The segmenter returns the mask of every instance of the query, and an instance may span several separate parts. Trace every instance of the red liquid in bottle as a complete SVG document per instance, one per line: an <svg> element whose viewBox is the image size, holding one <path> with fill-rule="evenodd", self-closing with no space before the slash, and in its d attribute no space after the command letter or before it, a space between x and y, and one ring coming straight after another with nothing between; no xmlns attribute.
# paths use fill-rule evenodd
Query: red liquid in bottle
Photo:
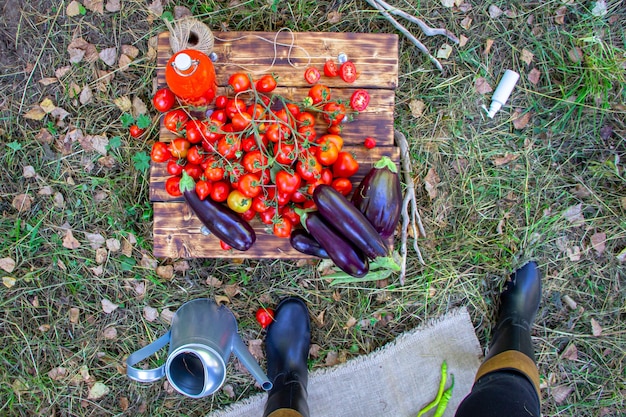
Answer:
<svg viewBox="0 0 626 417"><path fill-rule="evenodd" d="M207 55L197 50L187 49L178 52L171 57L168 62L165 71L165 76L166 82L171 91L185 103L192 106L199 107L205 107L211 103L215 97L217 89L215 70L211 61Z"/></svg>

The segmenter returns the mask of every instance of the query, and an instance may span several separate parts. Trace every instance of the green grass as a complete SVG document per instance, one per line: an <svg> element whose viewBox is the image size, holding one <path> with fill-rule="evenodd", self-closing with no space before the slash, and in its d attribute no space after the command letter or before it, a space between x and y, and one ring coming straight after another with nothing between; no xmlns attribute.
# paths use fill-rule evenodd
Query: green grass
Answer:
<svg viewBox="0 0 626 417"><path fill-rule="evenodd" d="M616 257L626 246L625 196L626 124L626 42L624 1L609 0L607 17L591 16L592 2L569 4L563 25L555 21L556 11L564 2L474 2L470 11L448 10L439 1L391 2L407 11L418 14L428 23L468 37L466 46L455 48L442 74L404 38L400 37L400 74L396 97L396 127L408 138L420 213L428 235L418 241L427 265L410 256L405 286L391 280L330 286L313 264L280 261L189 259L187 268L177 259L160 259L157 264L177 266L173 279L162 279L147 262L152 258L152 228L147 173L133 167L139 154L147 153L158 132L155 124L144 139L131 140L123 126L115 99L140 97L149 107L156 62L145 57L150 39L166 27L149 13L142 1L123 2L122 11L68 18L62 5L41 1L25 4L20 19L0 21L3 58L0 77L0 257L17 261L13 272L0 270L0 279L15 278L15 286L0 288L0 414L10 416L50 415L75 416L102 415L199 416L257 392L249 377L229 364L227 383L234 389L234 399L222 391L204 400L189 400L170 391L163 383L139 384L128 381L123 368L125 357L168 330L164 321L147 322L143 307L174 310L190 298L224 296L227 284L239 287L230 304L246 340L264 338L252 315L260 303L271 305L287 294L304 297L314 318L313 342L321 347L319 356L310 358L311 370L323 367L331 351L342 360L368 353L402 333L457 306L467 306L483 347L488 346L495 317L495 300L506 276L528 259L538 260L544 276L544 299L533 332L542 382L543 416L618 416L624 408L625 265ZM286 26L296 31L349 31L394 32L394 28L363 2L305 1L273 2L252 0L239 2L177 2L218 30L274 31ZM73 36L82 36L100 49L129 43L140 49L138 62L99 89L94 63L75 63L59 83L43 86L38 79L54 76L54 69L69 65L67 47ZM518 70L522 77L508 104L490 121L480 109L492 97L475 92L474 81L483 76L494 88L506 68ZM98 153L86 152L75 142L64 155L58 143L77 127L85 134L103 134L113 140L109 152L114 166L101 165ZM47 97L71 114L58 126L49 115L40 121L26 120L22 114ZM106 251L101 260L86 234L99 233L106 239L135 241L126 251ZM68 93L72 83L93 88L94 102L83 105ZM112 391L100 400L87 400L88 389L96 380L105 383ZM581 203L584 226L573 226L563 215L566 209ZM527 127L518 130L511 124L513 110L532 113ZM438 174L437 195L431 199L423 184L430 169ZM21 213L11 205L16 196L26 193L32 197L31 209ZM442 37L424 38L413 25L406 25L434 52L446 41ZM597 254L590 241L595 233L606 233L605 250ZM516 14L490 19L487 9L491 3ZM422 117L412 117L409 103L421 99L426 107ZM571 386L572 393L558 404L553 395L557 386ZM68 227L81 245L75 250L63 246ZM120 305L112 314L102 313L102 298ZM577 345L578 360L561 357L569 344ZM48 373L58 367L66 368L66 376L54 380ZM534 67L542 74L536 86L526 76ZM568 53L578 46L584 58L574 63ZM602 336L592 336L591 318L602 326ZM534 54L530 66L520 59L523 48ZM501 166L495 161L508 153L517 159ZM24 178L23 168L32 165L38 177ZM38 139L42 128L53 136L50 144ZM330 10L343 14L336 24L327 20ZM107 339L103 330L113 325L118 337ZM482 53L487 39L495 40L489 56ZM224 282L220 288L207 284L208 276ZM465 16L473 19L469 31L460 26ZM568 308L563 296L576 300L577 309ZM81 312L77 321L70 321L72 308ZM358 320L355 326L344 329L351 318ZM138 284L145 284L145 292L137 293ZM162 352L152 365L165 360ZM32 76L23 69L32 64Z"/></svg>

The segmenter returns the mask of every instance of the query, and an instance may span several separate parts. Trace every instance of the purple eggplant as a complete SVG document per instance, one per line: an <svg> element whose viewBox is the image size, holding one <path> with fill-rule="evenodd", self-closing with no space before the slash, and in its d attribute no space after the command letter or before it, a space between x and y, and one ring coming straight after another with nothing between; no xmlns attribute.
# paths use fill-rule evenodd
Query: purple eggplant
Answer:
<svg viewBox="0 0 626 417"><path fill-rule="evenodd" d="M343 236L356 247L365 253L365 255L371 259L390 256L390 251L386 244L379 234L366 217L348 200L341 194L330 186L323 184L316 187L313 195L313 199L317 207L320 214Z"/></svg>
<svg viewBox="0 0 626 417"><path fill-rule="evenodd" d="M303 229L296 229L292 231L290 238L290 242L293 248L300 252L309 255L314 256L325 259L331 258L328 253L312 235Z"/></svg>
<svg viewBox="0 0 626 417"><path fill-rule="evenodd" d="M352 202L365 216L384 239L389 238L395 231L401 215L402 199L402 194L400 181L395 163L387 157L382 157L372 168L366 175L354 191L352 198Z"/></svg>
<svg viewBox="0 0 626 417"><path fill-rule="evenodd" d="M355 247L343 236L329 224L326 219L317 212L311 212L306 214L305 221L306 228L316 241L324 248L335 265L348 274L358 278L365 276L369 270L369 262L364 253Z"/></svg>
<svg viewBox="0 0 626 417"><path fill-rule="evenodd" d="M198 197L195 191L195 184L191 178L184 172L180 184L181 190L188 205L206 227L218 238L233 248L242 251L248 250L254 243L256 239L256 235L254 230L247 221L242 218L236 213L224 205L214 201L209 198L202 200Z"/></svg>

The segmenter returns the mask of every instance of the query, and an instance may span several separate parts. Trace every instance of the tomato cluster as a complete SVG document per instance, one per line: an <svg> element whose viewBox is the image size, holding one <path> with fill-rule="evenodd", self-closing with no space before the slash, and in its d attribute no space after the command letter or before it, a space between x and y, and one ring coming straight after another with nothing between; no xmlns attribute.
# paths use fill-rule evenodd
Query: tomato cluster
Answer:
<svg viewBox="0 0 626 417"><path fill-rule="evenodd" d="M173 108L169 94L160 91L155 94L161 99L154 100L155 108L164 113L162 125L177 136L170 143L156 141L150 156L155 163L167 163L167 172L171 175L165 182L166 191L173 196L180 196L179 183L183 170L196 181L195 189L200 199L210 198L218 202L223 202L248 221L258 216L273 234L280 237L289 237L292 229L300 221L297 209L315 208L311 197L316 186L327 183L346 196L352 189L351 176L358 171L359 165L354 156L343 149L342 127L341 122L351 116L343 101L332 99L331 88L322 84L315 84L308 91L307 96L296 102L273 92L277 84L275 76L268 74L254 81L248 73L238 72L228 79L233 94L216 96L214 109L198 116L184 108ZM319 135L315 125L322 121L327 129Z"/></svg>

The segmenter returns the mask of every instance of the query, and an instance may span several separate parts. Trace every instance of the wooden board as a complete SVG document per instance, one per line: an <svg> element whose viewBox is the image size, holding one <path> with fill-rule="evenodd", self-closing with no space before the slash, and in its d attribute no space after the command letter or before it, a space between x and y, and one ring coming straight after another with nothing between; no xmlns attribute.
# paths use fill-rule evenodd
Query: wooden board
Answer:
<svg viewBox="0 0 626 417"><path fill-rule="evenodd" d="M303 78L304 69L309 65L321 69L327 59L336 59L342 51L354 62L360 73L356 83L347 84L338 77L330 78L323 76L321 82L331 87L332 97L348 100L355 89L366 89L371 98L368 108L345 126L342 135L346 150L354 153L360 164L360 169L353 179L353 183L358 183L374 162L384 155L399 163L399 151L393 140L394 123L395 89L398 82L398 36L391 34L336 33L294 33L282 31L278 33L252 32L231 32L215 33L215 52L218 58L215 64L219 94L227 92L227 79L233 72L242 71L252 73L255 79L263 73L273 73L278 77L279 85L274 92L290 99L302 99L310 87ZM164 191L164 183L168 176L164 164L151 164L150 197L154 210L153 240L155 257L186 258L194 257L209 258L270 258L299 259L308 257L291 248L288 239L277 238L266 231L267 226L255 219L252 224L257 234L257 242L246 252L221 250L217 237L201 234L202 224L181 198L173 198ZM169 44L169 35L166 31L158 37L157 80L159 87L165 86L164 68L172 54ZM370 151L361 144L366 136L376 137L378 146ZM160 140L169 142L175 136L161 125ZM320 135L324 128L321 122L315 127Z"/></svg>

